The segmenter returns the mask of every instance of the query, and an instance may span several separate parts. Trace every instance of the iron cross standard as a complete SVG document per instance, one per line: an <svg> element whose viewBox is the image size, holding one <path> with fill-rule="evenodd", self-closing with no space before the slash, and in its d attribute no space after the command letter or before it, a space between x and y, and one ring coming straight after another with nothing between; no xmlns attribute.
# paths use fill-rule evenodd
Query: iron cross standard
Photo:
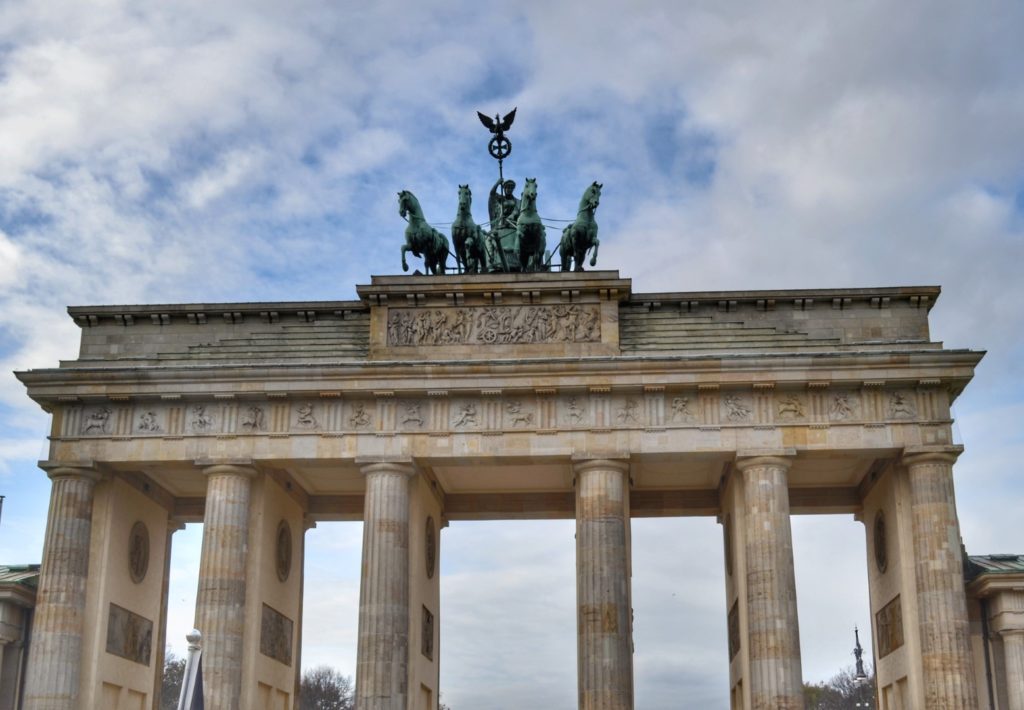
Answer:
<svg viewBox="0 0 1024 710"><path fill-rule="evenodd" d="M504 135L505 131L509 130L514 120L517 108L515 108L502 118L497 113L493 119L479 111L478 116L481 122L493 135L488 145L489 154L498 161L499 169L499 178L503 182L503 160L511 154L512 145L509 139Z"/></svg>

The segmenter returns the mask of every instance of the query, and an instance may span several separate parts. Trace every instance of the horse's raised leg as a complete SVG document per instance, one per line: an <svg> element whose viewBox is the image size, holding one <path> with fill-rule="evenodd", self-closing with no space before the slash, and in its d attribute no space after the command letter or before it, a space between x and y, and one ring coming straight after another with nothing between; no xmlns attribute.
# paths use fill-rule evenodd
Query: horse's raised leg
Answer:
<svg viewBox="0 0 1024 710"><path fill-rule="evenodd" d="M403 271L408 271L408 265L406 259L406 252L410 250L410 249L407 245L403 245L401 249L402 267Z"/></svg>
<svg viewBox="0 0 1024 710"><path fill-rule="evenodd" d="M597 258L598 254L599 241L595 235L593 242L593 251L590 263L592 267L596 265Z"/></svg>

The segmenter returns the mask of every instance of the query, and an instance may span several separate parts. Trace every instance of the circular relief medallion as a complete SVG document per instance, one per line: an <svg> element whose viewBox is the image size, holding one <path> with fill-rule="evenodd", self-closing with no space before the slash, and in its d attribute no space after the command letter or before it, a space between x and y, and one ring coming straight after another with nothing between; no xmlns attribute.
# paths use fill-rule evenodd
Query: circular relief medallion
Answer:
<svg viewBox="0 0 1024 710"><path fill-rule="evenodd" d="M292 562L292 536L289 524L283 519L277 529L276 540L275 563L277 576L282 583L287 580L289 576Z"/></svg>
<svg viewBox="0 0 1024 710"><path fill-rule="evenodd" d="M129 571L132 581L137 584L142 582L146 575L148 570L150 547L149 531L143 521L136 521L132 527L129 536L128 555Z"/></svg>
<svg viewBox="0 0 1024 710"><path fill-rule="evenodd" d="M425 561L427 578L432 579L435 573L437 545L436 544L436 532L433 518L428 516L425 529Z"/></svg>
<svg viewBox="0 0 1024 710"><path fill-rule="evenodd" d="M723 525L725 548L725 555L726 569L729 576L733 575L733 534L730 514L726 514Z"/></svg>
<svg viewBox="0 0 1024 710"><path fill-rule="evenodd" d="M884 513L880 511L876 514L873 529L873 534L874 556L879 573L884 573L887 568L888 559L887 546L887 534Z"/></svg>

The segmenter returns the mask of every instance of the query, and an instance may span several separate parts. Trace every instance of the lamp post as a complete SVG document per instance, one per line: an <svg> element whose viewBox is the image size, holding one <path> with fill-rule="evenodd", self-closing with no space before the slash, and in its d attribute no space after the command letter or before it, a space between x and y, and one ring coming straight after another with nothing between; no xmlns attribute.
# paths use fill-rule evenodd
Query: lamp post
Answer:
<svg viewBox="0 0 1024 710"><path fill-rule="evenodd" d="M863 649L859 641L859 632L855 625L855 646L853 651L856 661L854 680L858 685L862 685L868 681L868 677L864 669L863 658ZM859 700L855 702L854 707L859 708L871 708L870 702L866 700L862 701Z"/></svg>
<svg viewBox="0 0 1024 710"><path fill-rule="evenodd" d="M864 653L859 641L859 633L857 628L855 625L855 647L853 651L856 661L856 670L854 680L860 683L864 682L868 679L864 669L862 655Z"/></svg>

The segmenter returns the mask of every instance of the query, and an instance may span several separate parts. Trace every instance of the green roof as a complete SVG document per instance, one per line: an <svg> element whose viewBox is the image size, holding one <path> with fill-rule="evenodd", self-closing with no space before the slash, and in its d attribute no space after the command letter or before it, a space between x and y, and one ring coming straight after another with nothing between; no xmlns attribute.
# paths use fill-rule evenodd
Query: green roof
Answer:
<svg viewBox="0 0 1024 710"><path fill-rule="evenodd" d="M33 588L37 587L40 570L40 564L27 564L25 565L0 565L0 585L18 584Z"/></svg>
<svg viewBox="0 0 1024 710"><path fill-rule="evenodd" d="M974 579L982 575L997 574L1024 574L1024 555L1011 554L969 555L964 575L969 579Z"/></svg>

